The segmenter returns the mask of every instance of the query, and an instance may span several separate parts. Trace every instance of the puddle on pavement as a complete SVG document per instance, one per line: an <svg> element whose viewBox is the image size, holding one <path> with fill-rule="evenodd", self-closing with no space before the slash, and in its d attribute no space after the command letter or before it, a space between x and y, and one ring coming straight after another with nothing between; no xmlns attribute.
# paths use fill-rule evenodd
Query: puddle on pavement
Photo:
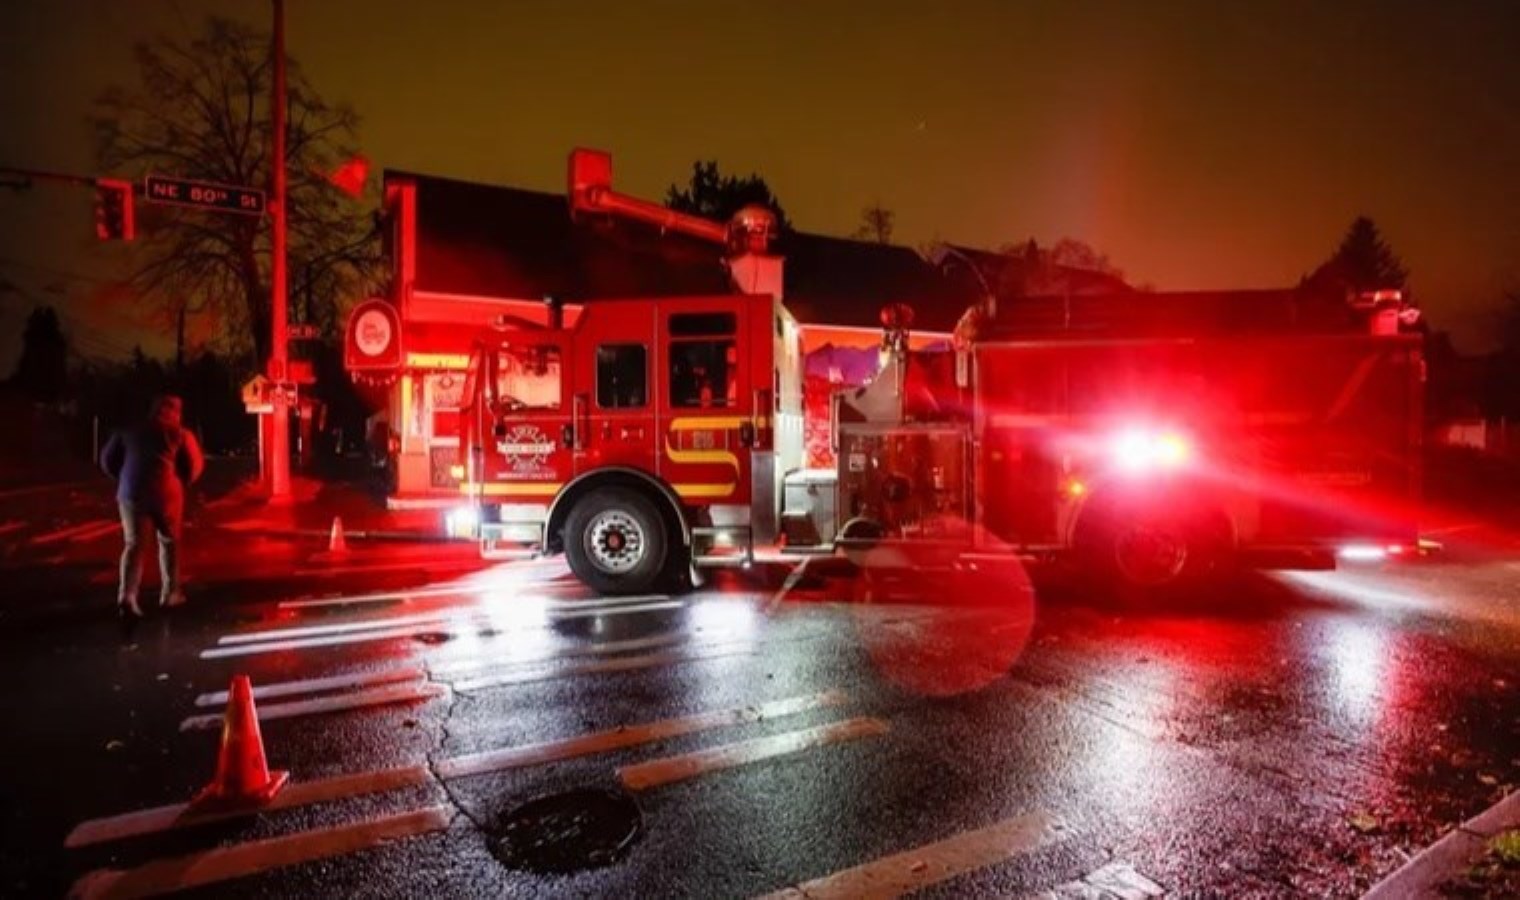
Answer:
<svg viewBox="0 0 1520 900"><path fill-rule="evenodd" d="M507 812L497 823L491 834L491 852L507 868L546 874L564 874L605 866L620 860L642 834L642 817L636 803L625 794L601 789L583 789L537 798Z"/></svg>

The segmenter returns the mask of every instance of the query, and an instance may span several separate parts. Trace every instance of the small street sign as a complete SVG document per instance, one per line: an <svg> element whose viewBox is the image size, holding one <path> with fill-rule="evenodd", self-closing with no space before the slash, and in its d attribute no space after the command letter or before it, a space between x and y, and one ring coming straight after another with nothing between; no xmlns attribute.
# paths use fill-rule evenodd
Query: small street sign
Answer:
<svg viewBox="0 0 1520 900"><path fill-rule="evenodd" d="M264 192L258 189L150 175L145 178L144 196L147 201L227 212L258 215L266 210L266 200Z"/></svg>
<svg viewBox="0 0 1520 900"><path fill-rule="evenodd" d="M315 340L320 338L320 330L318 325L311 323L292 323L287 326L287 335L289 340Z"/></svg>

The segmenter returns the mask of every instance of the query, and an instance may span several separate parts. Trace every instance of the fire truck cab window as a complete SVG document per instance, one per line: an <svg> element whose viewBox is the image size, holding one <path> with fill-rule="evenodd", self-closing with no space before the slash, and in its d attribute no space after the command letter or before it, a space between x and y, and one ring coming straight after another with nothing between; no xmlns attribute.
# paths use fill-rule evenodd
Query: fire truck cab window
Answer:
<svg viewBox="0 0 1520 900"><path fill-rule="evenodd" d="M735 342L731 339L678 341L670 343L670 404L676 408L721 408L737 405L737 355Z"/></svg>
<svg viewBox="0 0 1520 900"><path fill-rule="evenodd" d="M596 381L597 405L604 409L641 407L646 405L647 359L646 348L642 344L613 344L598 346L596 360Z"/></svg>
<svg viewBox="0 0 1520 900"><path fill-rule="evenodd" d="M495 379L496 403L499 412L506 413L535 410L558 410L561 404L561 358L559 346L541 344L506 347L497 354Z"/></svg>
<svg viewBox="0 0 1520 900"><path fill-rule="evenodd" d="M669 346L670 380L670 405L675 408L722 408L737 405L737 345L732 336L737 334L738 319L734 312L673 313L668 320L668 333L674 339Z"/></svg>

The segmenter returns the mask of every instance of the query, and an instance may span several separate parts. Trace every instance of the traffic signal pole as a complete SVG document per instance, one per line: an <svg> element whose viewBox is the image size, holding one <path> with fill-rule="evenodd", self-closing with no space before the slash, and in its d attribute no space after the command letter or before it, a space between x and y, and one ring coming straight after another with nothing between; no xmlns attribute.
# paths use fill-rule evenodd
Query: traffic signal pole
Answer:
<svg viewBox="0 0 1520 900"><path fill-rule="evenodd" d="M269 205L272 217L271 308L271 338L268 376L279 386L289 382L287 342L288 332L286 139L286 69L284 0L273 0L273 57L271 177L272 197ZM273 395L270 450L271 455L269 492L271 501L281 502L290 500L290 432L288 396L284 390L275 390Z"/></svg>

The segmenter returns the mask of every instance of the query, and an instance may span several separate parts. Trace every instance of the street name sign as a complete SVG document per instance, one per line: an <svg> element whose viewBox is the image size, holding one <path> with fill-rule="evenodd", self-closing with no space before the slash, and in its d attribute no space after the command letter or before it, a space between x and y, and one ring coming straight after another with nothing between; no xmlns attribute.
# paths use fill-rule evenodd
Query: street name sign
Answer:
<svg viewBox="0 0 1520 900"><path fill-rule="evenodd" d="M264 213L266 208L266 200L264 192L258 189L152 175L145 177L144 199L154 202L227 212L257 215Z"/></svg>

